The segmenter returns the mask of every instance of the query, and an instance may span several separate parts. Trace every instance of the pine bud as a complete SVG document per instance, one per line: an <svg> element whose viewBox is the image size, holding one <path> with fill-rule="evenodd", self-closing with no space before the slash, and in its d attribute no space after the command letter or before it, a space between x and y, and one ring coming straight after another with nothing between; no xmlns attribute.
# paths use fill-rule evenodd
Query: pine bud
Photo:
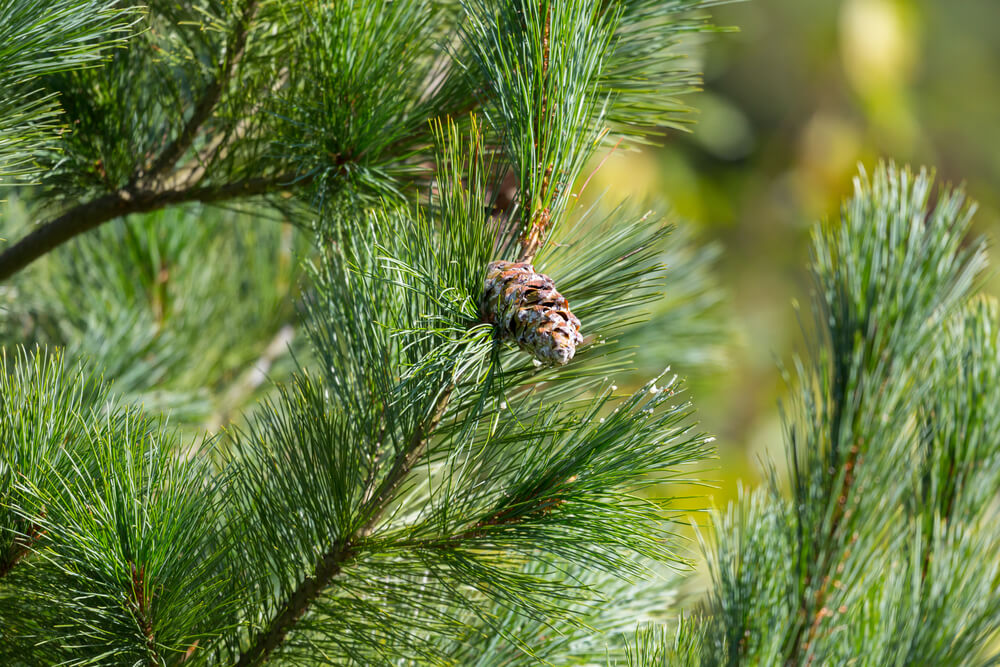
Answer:
<svg viewBox="0 0 1000 667"><path fill-rule="evenodd" d="M488 265L480 309L484 320L496 325L504 339L513 340L522 348L543 363L565 364L574 357L576 347L583 341L580 331L580 321L571 313L567 300L557 291L551 278L535 272L531 264L497 261Z"/></svg>

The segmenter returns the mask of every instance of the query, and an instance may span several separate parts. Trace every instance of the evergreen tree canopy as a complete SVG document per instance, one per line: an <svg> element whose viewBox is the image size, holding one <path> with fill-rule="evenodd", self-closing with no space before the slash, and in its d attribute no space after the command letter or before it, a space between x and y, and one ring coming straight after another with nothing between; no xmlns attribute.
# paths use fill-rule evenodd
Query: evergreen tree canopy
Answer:
<svg viewBox="0 0 1000 667"><path fill-rule="evenodd" d="M870 178L863 170L837 224L815 227L811 267L815 283L814 324L806 333L807 350L788 377L794 395L785 417L786 479L772 466L768 487L743 494L738 502L712 519L712 540L704 545L713 578L709 599L672 634L649 629L637 636L633 652L640 664L802 664L931 665L992 664L997 658L996 636L1000 623L997 498L1000 487L1000 440L996 437L1000 386L999 310L994 299L977 293L985 261L984 240L968 238L972 211L961 191L946 187L932 194L932 176L881 164Z"/></svg>
<svg viewBox="0 0 1000 667"><path fill-rule="evenodd" d="M620 653L634 613L656 614L670 575L661 568L684 563L671 534L670 500L646 489L709 455L711 439L697 432L675 375L623 394L612 379L631 365L623 334L641 319L670 316L657 300L673 258L690 269L675 284L702 304L683 313L676 357L697 359L712 343L695 337L713 300L704 254L659 218L627 207L575 207L585 162L617 134L638 145L681 117L675 96L692 89L697 79L678 49L685 34L707 29L700 1L608 3L315 2L311 0L106 3L102 20L76 24L84 3L67 2L66 29L80 31L79 62L26 71L9 87L45 113L10 128L3 176L15 185L5 218L4 388L0 658L10 664L462 663L471 659L584 661ZM553 367L515 346L495 322L541 309L558 314L529 284L488 307L483 297L487 266L496 260L529 263L567 298L560 310L586 323L573 364ZM263 363L286 380L274 383L242 370ZM55 17L13 2L41 28ZM238 206L233 214L203 207L226 202Z"/></svg>
<svg viewBox="0 0 1000 667"><path fill-rule="evenodd" d="M449 1L445 0L151 0L145 4L107 0L0 1L0 176L6 183L0 280L0 663L13 665L562 664L889 662L988 660L997 622L994 510L1000 465L991 434L997 384L997 307L976 293L984 244L966 240L970 211L950 189L929 206L931 179L889 166L861 178L839 226L819 227L814 245L816 324L793 378L797 398L787 416L789 473L715 517L704 545L714 577L709 598L681 620L678 590L691 557L679 542L676 481L709 464L713 438L699 432L681 381L670 369L626 392L615 383L633 368L632 332L650 326L672 335L640 351L690 372L714 356L722 333L712 310L719 297L709 269L716 250L698 247L689 233L631 204L580 206L589 159L620 146L637 148L686 121L680 97L698 84L691 61L681 57L693 33L709 31L706 0Z"/></svg>

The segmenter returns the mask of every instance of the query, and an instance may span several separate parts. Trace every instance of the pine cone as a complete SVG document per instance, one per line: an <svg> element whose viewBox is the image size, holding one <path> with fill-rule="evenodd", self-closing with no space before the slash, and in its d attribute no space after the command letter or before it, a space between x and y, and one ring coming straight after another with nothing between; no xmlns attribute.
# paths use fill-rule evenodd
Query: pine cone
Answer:
<svg viewBox="0 0 1000 667"><path fill-rule="evenodd" d="M513 340L523 349L542 362L563 365L573 358L576 348L583 340L580 330L580 321L571 313L567 300L557 291L551 278L535 272L531 264L497 261L488 265L480 309L484 321L496 324L504 339Z"/></svg>

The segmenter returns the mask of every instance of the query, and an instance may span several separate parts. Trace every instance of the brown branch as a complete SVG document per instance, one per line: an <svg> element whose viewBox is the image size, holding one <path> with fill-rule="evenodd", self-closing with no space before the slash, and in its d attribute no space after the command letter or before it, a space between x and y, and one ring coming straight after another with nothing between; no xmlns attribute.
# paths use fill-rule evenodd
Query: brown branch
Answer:
<svg viewBox="0 0 1000 667"><path fill-rule="evenodd" d="M162 190L123 190L102 196L73 208L54 219L40 226L0 254L0 281L7 279L43 255L81 234L94 229L104 223L129 214L150 212L173 205L192 202L211 203L274 192L307 183L312 178L287 175L252 178L219 185Z"/></svg>
<svg viewBox="0 0 1000 667"><path fill-rule="evenodd" d="M405 540L392 544L395 549L433 549L437 550L452 549L458 544L472 540L480 540L489 536L492 529L521 524L526 520L549 514L564 504L567 500L556 493L535 499L539 492L534 492L523 501L497 511L487 518L477 522L473 526L454 534L439 538ZM518 511L516 506L530 502L535 501L534 506L524 511ZM575 477L567 481L574 481Z"/></svg>
<svg viewBox="0 0 1000 667"><path fill-rule="evenodd" d="M161 661L156 648L156 642L149 608L151 600L146 597L146 580L145 567L141 565L137 568L134 563L129 563L132 578L130 594L128 600L128 605L145 638L148 655L147 664L152 665L160 665Z"/></svg>
<svg viewBox="0 0 1000 667"><path fill-rule="evenodd" d="M266 629L255 638L250 648L241 655L235 667L248 667L263 664L274 650L281 644L287 634L335 576L339 574L344 563L355 555L349 544L335 545L335 547L323 555L315 567L313 575L306 578L291 595L282 607L281 611L271 622Z"/></svg>
<svg viewBox="0 0 1000 667"><path fill-rule="evenodd" d="M313 176L286 175L268 178L253 178L217 186L191 187L190 182L199 180L204 174L204 162L226 150L227 136L216 142L211 142L188 164L170 171L193 144L204 124L212 115L225 87L245 53L250 26L257 12L261 0L247 0L243 11L234 25L218 76L207 86L188 121L177 137L163 149L149 168L139 172L125 187L76 206L54 219L43 224L0 254L0 281L6 280L40 257L75 237L116 218L133 213L145 213L176 204L196 201L206 203L282 190L289 186L307 185L314 180ZM247 130L245 119L236 125L235 134L239 137ZM338 156L336 163L342 172L348 158ZM275 86L281 86L288 74L282 74Z"/></svg>
<svg viewBox="0 0 1000 667"><path fill-rule="evenodd" d="M10 572L29 552L29 547L15 539L10 552L0 564L0 578L7 576Z"/></svg>
<svg viewBox="0 0 1000 667"><path fill-rule="evenodd" d="M363 527L358 532L359 537L367 537L372 531L387 508L389 501L426 448L428 437L436 428L445 411L454 387L450 385L440 394L430 419L417 425L407 445L395 456L392 468L374 493L369 492L365 494L372 497L365 503L372 508L370 516Z"/></svg>
<svg viewBox="0 0 1000 667"><path fill-rule="evenodd" d="M237 65L244 55L250 26L259 6L259 0L248 0L227 41L223 62L217 75L208 85L197 103L191 116L176 138L162 151L154 163L143 175L142 181L158 179L164 172L172 168L180 158L192 145L202 126L211 116L221 97L222 92L235 71Z"/></svg>
<svg viewBox="0 0 1000 667"><path fill-rule="evenodd" d="M261 94L259 99L232 128L223 133L211 138L186 164L174 168L173 172L162 181L162 188L173 188L195 183L203 177L211 163L226 158L236 142L244 138L264 107L267 94L274 94L288 82L290 69L286 67L280 71L276 80Z"/></svg>
<svg viewBox="0 0 1000 667"><path fill-rule="evenodd" d="M801 663L800 651L808 651L815 639L824 618L833 614L826 606L829 590L830 576L826 575L819 589L815 594L815 602L810 609L814 610L807 632L805 622L810 613L805 597L800 603L800 622L790 645L793 654L787 664L796 665ZM860 461L860 444L854 444L850 447L844 467L844 476L837 497L836 504L827 536L828 541L835 538L843 521L848 515L847 505L856 476L856 468Z"/></svg>
<svg viewBox="0 0 1000 667"><path fill-rule="evenodd" d="M438 397L432 415L418 424L406 445L396 456L392 467L376 491L369 488L364 495L366 520L350 537L334 546L323 555L315 567L313 574L303 581L281 606L281 610L261 632L256 635L249 648L240 655L235 667L249 667L264 664L289 632L342 569L345 563L356 555L356 544L371 533L386 510L393 495L425 450L430 436L434 431L442 418L454 388L451 384Z"/></svg>
<svg viewBox="0 0 1000 667"><path fill-rule="evenodd" d="M14 567L24 558L30 553L32 545L45 533L38 524L32 523L26 536L18 535L14 538L11 549L0 564L0 578L7 576Z"/></svg>
<svg viewBox="0 0 1000 667"><path fill-rule="evenodd" d="M542 208L533 215L531 224L522 237L521 242L521 249L518 262L531 263L543 242L551 220L551 215L548 208Z"/></svg>
<svg viewBox="0 0 1000 667"><path fill-rule="evenodd" d="M150 167L137 175L125 187L77 206L38 228L0 254L0 280L7 279L39 257L78 235L116 218L133 213L149 212L174 204L197 201L207 203L268 192L295 181L295 177L253 178L218 186L178 187L178 174L166 174L192 145L206 122L212 115L245 52L250 28L259 6L259 0L246 0L243 10L234 25L226 44L219 72L202 93L191 116L176 138L163 149Z"/></svg>

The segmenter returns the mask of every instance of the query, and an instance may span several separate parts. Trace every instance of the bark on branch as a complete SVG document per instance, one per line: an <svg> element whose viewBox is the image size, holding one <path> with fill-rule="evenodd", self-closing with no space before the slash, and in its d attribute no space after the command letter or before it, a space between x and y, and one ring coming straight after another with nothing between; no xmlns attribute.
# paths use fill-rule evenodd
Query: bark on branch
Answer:
<svg viewBox="0 0 1000 667"><path fill-rule="evenodd" d="M318 563L312 576L307 577L291 595L285 603L279 613L261 633L257 635L249 649L241 655L235 667L248 667L263 664L274 650L283 642L286 635L335 576L339 574L344 563L354 555L349 545L338 545L323 555Z"/></svg>
<svg viewBox="0 0 1000 667"><path fill-rule="evenodd" d="M7 576L14 567L24 558L29 555L33 545L43 534L42 528L33 522L27 535L15 537L10 548L6 554L0 554L0 578Z"/></svg>
<svg viewBox="0 0 1000 667"><path fill-rule="evenodd" d="M54 219L43 224L0 254L0 281L7 279L40 257L66 242L111 220L134 213L146 213L173 205L192 202L211 203L274 192L304 184L308 179L289 174L270 177L252 178L219 185L159 190L123 190L102 196L73 208Z"/></svg>

